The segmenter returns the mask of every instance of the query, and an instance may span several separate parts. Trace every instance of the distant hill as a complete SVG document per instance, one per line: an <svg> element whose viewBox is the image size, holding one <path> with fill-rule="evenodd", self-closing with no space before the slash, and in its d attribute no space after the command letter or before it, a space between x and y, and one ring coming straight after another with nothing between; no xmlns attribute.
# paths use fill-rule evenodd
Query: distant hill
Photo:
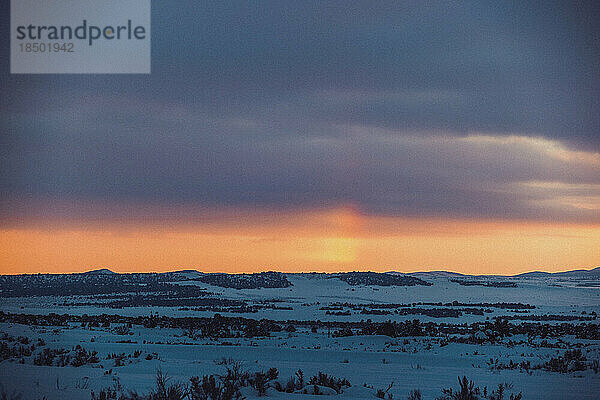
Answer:
<svg viewBox="0 0 600 400"><path fill-rule="evenodd" d="M589 278L591 279L600 278L600 267L596 267L596 268L588 270L582 269L551 273L539 271L534 271L515 275L515 277L549 277L582 278Z"/></svg>
<svg viewBox="0 0 600 400"><path fill-rule="evenodd" d="M514 276L517 277L532 277L536 278L541 277L548 277L552 276L552 273L545 272L541 271L531 271L533 272L528 272L516 275Z"/></svg>
<svg viewBox="0 0 600 400"><path fill-rule="evenodd" d="M600 267L589 270L583 269L553 273L534 271L511 276L491 275L467 275L444 271L434 271L410 273L390 272L383 273L358 271L334 273L300 273L292 274L273 271L249 274L208 273L193 270L184 270L161 273L116 273L107 268L72 274L48 274L0 275L0 297L13 297L39 295L49 296L66 295L90 295L112 293L172 292L206 296L205 290L198 285L182 285L181 282L197 282L213 286L236 289L287 288L294 285L287 277L301 275L317 279L338 279L352 286L358 285L373 286L430 286L440 279L452 281L462 285L475 285L495 287L514 287L525 279L548 279L556 282L569 281L579 286L597 285L600 280Z"/></svg>
<svg viewBox="0 0 600 400"><path fill-rule="evenodd" d="M100 275L113 274L117 274L109 269L103 268L104 269L99 269L85 272L84 274L89 275Z"/></svg>
<svg viewBox="0 0 600 400"><path fill-rule="evenodd" d="M523 278L527 277L532 278L555 277L556 278L565 277L571 277L595 279L600 277L600 266L589 270L581 269L553 273L541 271L534 271L513 275L470 275L440 270L438 271L423 271L405 274L398 272L389 272L389 274L395 274L406 275L424 278L430 278L434 277L441 278L476 277L505 278Z"/></svg>
<svg viewBox="0 0 600 400"><path fill-rule="evenodd" d="M453 278L469 276L460 273L445 271L440 271L442 270L438 271L428 271L409 273L405 275L407 275L426 278L431 277ZM392 273L396 273L398 272L394 272Z"/></svg>

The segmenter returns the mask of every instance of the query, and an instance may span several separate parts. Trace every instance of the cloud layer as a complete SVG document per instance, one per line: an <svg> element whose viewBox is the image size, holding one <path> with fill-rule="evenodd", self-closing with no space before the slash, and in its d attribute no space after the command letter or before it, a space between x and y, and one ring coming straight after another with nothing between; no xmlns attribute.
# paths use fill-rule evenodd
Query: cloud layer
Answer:
<svg viewBox="0 0 600 400"><path fill-rule="evenodd" d="M378 215L578 221L599 221L600 183L600 81L597 77L597 60L600 56L598 5L593 2L561 5L531 2L515 4L469 3L342 2L285 2L202 5L189 1L174 6L165 2L153 4L153 73L149 76L59 76L9 75L6 62L0 73L0 101L0 210L5 218L15 213L14 202L44 203L44 199L90 203L155 205L187 208L218 207L297 210L352 205L364 213ZM22 206L24 214L51 212ZM10 24L0 24L3 34Z"/></svg>
<svg viewBox="0 0 600 400"><path fill-rule="evenodd" d="M6 115L5 123L15 128L34 123L36 128L21 133L17 142L5 147L3 191L16 197L70 199L81 201L122 202L193 207L228 207L270 209L316 208L352 205L368 214L402 216L475 217L509 219L598 220L600 188L600 153L570 149L559 141L515 134L471 133L399 131L355 125L324 124L303 134L291 133L286 126L274 127L262 120L214 118L182 106L175 108L145 101L98 97L87 101L97 105L87 108L74 104L62 112L39 113L34 122L24 116Z"/></svg>

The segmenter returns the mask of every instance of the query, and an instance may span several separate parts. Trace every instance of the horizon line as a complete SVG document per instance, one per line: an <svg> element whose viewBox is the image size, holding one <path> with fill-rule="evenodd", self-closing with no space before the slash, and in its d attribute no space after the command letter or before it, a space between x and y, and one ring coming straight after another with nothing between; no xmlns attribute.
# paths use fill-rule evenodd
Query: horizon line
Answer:
<svg viewBox="0 0 600 400"><path fill-rule="evenodd" d="M285 274L339 274L353 272L395 273L408 275L412 274L443 273L448 273L462 275L466 276L511 277L532 273L557 274L573 272L590 272L600 268L600 265L587 268L577 268L552 272L537 269L513 274L471 274L449 270L440 269L432 270L421 270L410 272L404 272L397 270L375 271L367 269L346 270L338 271L318 271L318 270L299 272L295 272L271 269L267 269L253 272L229 272L219 271L205 272L201 270L190 268L171 270L159 272L155 271L117 272L105 267L76 272L50 273L45 272L29 273L0 273L0 276L37 275L68 275L83 274L103 271L107 271L114 274L159 274L189 272L196 272L204 274L250 275L251 274L257 274L267 272L275 272Z"/></svg>

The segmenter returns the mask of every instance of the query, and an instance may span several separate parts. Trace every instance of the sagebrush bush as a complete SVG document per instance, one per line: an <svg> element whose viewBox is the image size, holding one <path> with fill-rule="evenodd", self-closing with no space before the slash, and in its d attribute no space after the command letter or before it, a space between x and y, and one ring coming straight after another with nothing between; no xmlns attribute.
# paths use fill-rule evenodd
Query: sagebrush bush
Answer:
<svg viewBox="0 0 600 400"><path fill-rule="evenodd" d="M323 386L331 388L335 390L337 394L341 393L343 388L351 386L350 382L344 378L337 378L333 376L329 376L326 374L318 371L318 374L310 378L309 384Z"/></svg>
<svg viewBox="0 0 600 400"><path fill-rule="evenodd" d="M442 389L442 396L436 400L479 400L480 398L492 400L521 400L523 395L519 392L518 394L511 394L505 398L507 394L507 390L512 389L512 384L508 384L506 383L498 385L498 388L494 390L488 395L487 391L487 387L484 387L483 391L465 376L462 379L458 377L459 388L456 392L452 388Z"/></svg>

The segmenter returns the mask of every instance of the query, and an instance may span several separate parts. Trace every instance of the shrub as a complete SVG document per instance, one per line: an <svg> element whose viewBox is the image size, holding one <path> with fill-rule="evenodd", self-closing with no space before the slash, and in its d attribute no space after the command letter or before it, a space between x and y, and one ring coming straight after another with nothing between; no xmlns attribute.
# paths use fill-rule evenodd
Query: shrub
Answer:
<svg viewBox="0 0 600 400"><path fill-rule="evenodd" d="M277 370L273 368L266 373L258 372L251 376L248 372L244 370L242 362L224 358L215 362L219 365L225 365L227 369L225 375L215 377L215 375L204 375L201 380L198 376L190 378L189 400L233 400L242 398L239 388L251 384L259 391L259 395L263 395L266 390L266 384L268 380L275 379L278 375Z"/></svg>
<svg viewBox="0 0 600 400"><path fill-rule="evenodd" d="M393 399L393 395L390 393L388 393L391 388L392 388L393 384L393 382L392 382L385 391L381 389L378 389L376 395L377 398L384 399L392 400Z"/></svg>
<svg viewBox="0 0 600 400"><path fill-rule="evenodd" d="M97 395L93 390L91 393L91 399L94 400L118 400L118 394L116 390L109 387L108 388L104 388L100 390L100 391Z"/></svg>
<svg viewBox="0 0 600 400"><path fill-rule="evenodd" d="M200 377L194 377L190 378L191 384L188 397L192 400L231 400L242 399L241 393L239 391L238 381L237 383L222 377L220 383L213 374L209 376L205 375L200 382Z"/></svg>
<svg viewBox="0 0 600 400"><path fill-rule="evenodd" d="M491 400L504 400L504 396L507 390L512 389L512 384L506 383L502 384L499 384L497 389L493 390L490 394L488 398ZM518 393L517 395L511 394L510 393L510 397L506 400L521 400L522 398L522 393Z"/></svg>
<svg viewBox="0 0 600 400"><path fill-rule="evenodd" d="M600 368L600 364L599 360L593 360L591 366L592 370L597 374L599 372Z"/></svg>
<svg viewBox="0 0 600 400"><path fill-rule="evenodd" d="M288 393L291 393L304 387L304 377L303 372L300 368L295 374L295 376L290 377L285 386L284 391Z"/></svg>
<svg viewBox="0 0 600 400"><path fill-rule="evenodd" d="M115 334L122 335L129 335L131 332L129 327L128 326L128 325L123 324L113 329L113 331Z"/></svg>
<svg viewBox="0 0 600 400"><path fill-rule="evenodd" d="M88 364L95 363L99 362L96 351L87 351L78 344L75 349L75 354L72 356L71 365L75 367L79 367Z"/></svg>
<svg viewBox="0 0 600 400"><path fill-rule="evenodd" d="M69 360L68 351L65 349L54 349L44 348L42 352L38 353L33 359L34 365L41 366L53 366L55 358L58 356L59 358L56 364L59 366L64 366L69 364Z"/></svg>
<svg viewBox="0 0 600 400"><path fill-rule="evenodd" d="M349 337L354 335L352 329L348 328L344 328L335 331L332 333L332 337L336 338L337 337Z"/></svg>
<svg viewBox="0 0 600 400"><path fill-rule="evenodd" d="M543 365L543 368L548 371L564 373L568 372L577 371L581 371L586 370L587 366L585 362L586 358L582 353L580 349L573 350L568 350L561 356L556 357L551 359Z"/></svg>
<svg viewBox="0 0 600 400"><path fill-rule="evenodd" d="M422 395L420 390L416 389L415 389L408 393L407 400L422 400Z"/></svg>
<svg viewBox="0 0 600 400"><path fill-rule="evenodd" d="M332 376L328 376L326 373L318 372L318 374L314 376L309 380L309 384L323 386L331 388L335 390L339 395L344 387L350 387L351 385L347 379L343 378L337 378Z"/></svg>
<svg viewBox="0 0 600 400"><path fill-rule="evenodd" d="M93 390L91 393L91 399L94 400L183 400L189 398L189 392L186 385L179 383L168 384L169 379L168 376L160 370L157 370L155 379L156 385L147 395L141 395L136 392L131 392L128 394L123 393L123 389L118 383L113 387L103 388L97 395Z"/></svg>
<svg viewBox="0 0 600 400"><path fill-rule="evenodd" d="M252 387L257 391L259 396L266 395L267 383L278 378L278 372L276 368L270 368L267 373L261 372L257 372L249 378L249 382Z"/></svg>
<svg viewBox="0 0 600 400"><path fill-rule="evenodd" d="M169 380L168 376L159 369L156 373L156 388L151 391L148 397L148 400L183 400L188 397L188 391L186 386L182 383L178 383L168 384Z"/></svg>
<svg viewBox="0 0 600 400"><path fill-rule="evenodd" d="M125 360L127 357L125 353L115 354L117 353L112 353L107 356L107 359L113 359L114 363L114 366L117 367L124 366L125 364Z"/></svg>
<svg viewBox="0 0 600 400"><path fill-rule="evenodd" d="M224 381L232 382L239 386L246 386L249 377L249 373L245 370L241 361L229 360L229 365L227 366L226 375L220 378Z"/></svg>
<svg viewBox="0 0 600 400"><path fill-rule="evenodd" d="M458 380L459 386L459 390L455 391L451 388L446 389L442 389L442 396L437 399L440 400L479 400L480 391L479 387L475 387L473 381L468 380L466 376L461 379L459 376Z"/></svg>
<svg viewBox="0 0 600 400"><path fill-rule="evenodd" d="M473 381L468 380L465 375L462 379L458 377L459 386L459 390L455 392L452 388L446 389L442 389L442 396L436 400L479 400L481 395L484 399L495 400L504 400L507 393L507 390L512 389L512 384L505 383L498 385L498 388L492 391L488 396L487 391L487 387L485 387L482 394L480 388L475 386ZM509 397L505 400L522 400L522 393L515 394L517 395L511 393ZM421 399L419 397L414 399Z"/></svg>
<svg viewBox="0 0 600 400"><path fill-rule="evenodd" d="M6 392L4 388L2 387L0 391L0 400L20 400L22 399L22 395L21 393L13 392L9 394L10 393Z"/></svg>

